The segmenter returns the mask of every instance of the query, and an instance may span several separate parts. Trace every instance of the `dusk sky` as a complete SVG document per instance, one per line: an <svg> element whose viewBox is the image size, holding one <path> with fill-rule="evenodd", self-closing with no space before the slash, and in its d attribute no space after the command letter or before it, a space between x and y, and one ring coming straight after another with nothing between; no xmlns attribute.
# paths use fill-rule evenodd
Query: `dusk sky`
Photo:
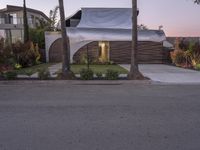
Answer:
<svg viewBox="0 0 200 150"><path fill-rule="evenodd" d="M149 28L154 29L158 29L158 26L163 25L165 33L169 36L200 36L200 5L196 5L190 0L138 0L138 6L140 13L138 20L140 24L145 24ZM82 7L131 7L131 0L71 0L64 0L65 5L66 17L72 14ZM53 0L49 1L45 0L27 0L27 7L44 11L45 14L49 15L49 10L54 8L58 4L58 0ZM19 2L19 0L0 0L0 8L4 8L7 4L12 5L17 5L22 6L23 1Z"/></svg>

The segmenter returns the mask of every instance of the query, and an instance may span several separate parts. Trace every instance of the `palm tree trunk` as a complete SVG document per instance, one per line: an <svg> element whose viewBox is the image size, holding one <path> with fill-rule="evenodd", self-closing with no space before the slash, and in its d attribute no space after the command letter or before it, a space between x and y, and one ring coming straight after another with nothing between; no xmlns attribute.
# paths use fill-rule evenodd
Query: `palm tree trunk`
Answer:
<svg viewBox="0 0 200 150"><path fill-rule="evenodd" d="M143 79L143 77L141 73L140 73L138 68L137 51L137 44L138 38L137 21L137 13L138 15L137 6L137 0L132 0L132 41L131 58L131 66L130 71L128 75L128 79L133 80L139 79Z"/></svg>
<svg viewBox="0 0 200 150"><path fill-rule="evenodd" d="M29 29L27 17L26 1L24 0L23 3L23 17L24 31L24 43L28 42L29 40Z"/></svg>
<svg viewBox="0 0 200 150"><path fill-rule="evenodd" d="M68 38L66 30L65 17L64 9L63 0L59 0L60 15L61 25L62 38L63 54L62 69L62 77L66 79L74 78L72 77L73 75L70 69L70 51L69 38Z"/></svg>

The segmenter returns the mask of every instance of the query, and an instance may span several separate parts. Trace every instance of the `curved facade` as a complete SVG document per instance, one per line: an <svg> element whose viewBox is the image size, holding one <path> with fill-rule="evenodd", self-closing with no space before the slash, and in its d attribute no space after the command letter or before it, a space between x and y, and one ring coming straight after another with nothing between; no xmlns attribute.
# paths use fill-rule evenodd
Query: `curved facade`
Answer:
<svg viewBox="0 0 200 150"><path fill-rule="evenodd" d="M96 40L96 46L92 45L95 47L95 53L98 53L99 60L106 61L114 61L117 63L128 63L130 59L130 45L132 38L132 22L131 20L132 12L130 8L83 8L79 11L73 16L67 19L66 23L67 27L67 34L69 38L70 42L70 54L71 62L75 57L77 61L77 57L78 59L77 53L81 53L78 51L84 51L85 47L89 47L91 47L91 43L95 43ZM150 57L156 60L151 62L160 62L163 56L161 56L162 47L162 43L166 38L165 33L161 30L138 30L138 37L139 47L144 48L138 51L142 52L141 53L145 52L145 55L141 54L138 54L146 60L139 59L144 62L149 62ZM158 45L156 49L154 47L155 43ZM149 54L149 58L147 58L146 54ZM156 57L151 57L154 55L159 55ZM94 51L94 48L90 50L88 51ZM90 57L98 57L92 55ZM157 50L158 46L160 50ZM160 58L157 57L160 56Z"/></svg>

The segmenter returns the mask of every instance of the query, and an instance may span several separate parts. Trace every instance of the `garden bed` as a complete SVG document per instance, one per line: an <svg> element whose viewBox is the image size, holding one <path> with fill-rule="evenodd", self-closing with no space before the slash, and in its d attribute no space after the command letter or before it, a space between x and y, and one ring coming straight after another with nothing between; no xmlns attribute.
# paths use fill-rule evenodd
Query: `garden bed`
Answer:
<svg viewBox="0 0 200 150"><path fill-rule="evenodd" d="M127 74L128 72L127 70L118 65L90 65L89 68L95 73L102 72L100 73L105 74L106 72L106 70L112 69L110 70L118 71L120 75L121 74ZM85 68L86 70L87 66L85 65L72 65L71 68L72 72L76 73L74 74L79 74L81 70L81 69Z"/></svg>
<svg viewBox="0 0 200 150"><path fill-rule="evenodd" d="M9 80L38 80L42 79L55 80L59 78L56 78L57 74L61 73L61 70L62 64L45 63L45 64L36 65L31 67L23 68L16 70L9 70L8 74L6 73L4 73L4 78L2 77L1 76L0 80L8 79ZM89 67L92 72L92 76L91 80L103 80L107 79L108 81L108 78L106 78L106 73L109 71L111 71L111 80L113 77L113 80L126 80L128 71L120 66L118 65L90 65ZM70 66L73 73L74 73L76 77L75 79L78 80L84 80L80 75L82 70L86 70L87 72L87 65L74 65L74 64ZM45 78L41 78L39 74L39 77L38 74L44 73L45 70L47 74ZM54 71L51 70L52 67ZM6 77L9 76L8 78ZM50 67L50 71L49 69ZM114 75L113 73L114 71Z"/></svg>
<svg viewBox="0 0 200 150"><path fill-rule="evenodd" d="M29 74L34 74L38 72L38 70L49 69L47 68L55 64L51 63L43 63L45 64L41 64L30 67L24 68L18 69L20 70L15 70L16 73L22 75L26 75L27 72L31 73Z"/></svg>

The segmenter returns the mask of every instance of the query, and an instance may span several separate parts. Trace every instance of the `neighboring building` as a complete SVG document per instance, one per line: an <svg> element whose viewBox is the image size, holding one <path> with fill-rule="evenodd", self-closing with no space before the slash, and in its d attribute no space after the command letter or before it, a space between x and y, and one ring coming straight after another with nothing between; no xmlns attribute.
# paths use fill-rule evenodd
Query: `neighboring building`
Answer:
<svg viewBox="0 0 200 150"><path fill-rule="evenodd" d="M89 52L90 59L97 60L104 62L108 61L112 61L116 63L130 63L131 59L131 42L132 38L131 34L132 28L132 12L131 8L83 8L72 16L67 19L66 22L67 31L70 41L70 55L71 61L79 62L83 54L88 50ZM166 39L164 32L161 30L138 30L138 58L140 63L165 63L167 59L165 52L163 48L163 43ZM46 55L47 61L53 62L57 62L62 61L62 54L61 37L60 33L54 33L46 32Z"/></svg>
<svg viewBox="0 0 200 150"><path fill-rule="evenodd" d="M9 38L11 38L12 42L16 42L18 40L23 40L23 28L24 30L23 21L23 7L7 5L7 7L3 9L0 9L0 37ZM38 10L27 8L27 12L28 24L30 28L35 28L40 25L40 23L41 21L46 22L50 22L50 19L42 12Z"/></svg>
<svg viewBox="0 0 200 150"><path fill-rule="evenodd" d="M170 43L174 46L175 46L175 42L177 38L179 38L180 41L184 40L186 42L192 42L199 43L200 45L200 37L171 37L167 37L167 41Z"/></svg>

